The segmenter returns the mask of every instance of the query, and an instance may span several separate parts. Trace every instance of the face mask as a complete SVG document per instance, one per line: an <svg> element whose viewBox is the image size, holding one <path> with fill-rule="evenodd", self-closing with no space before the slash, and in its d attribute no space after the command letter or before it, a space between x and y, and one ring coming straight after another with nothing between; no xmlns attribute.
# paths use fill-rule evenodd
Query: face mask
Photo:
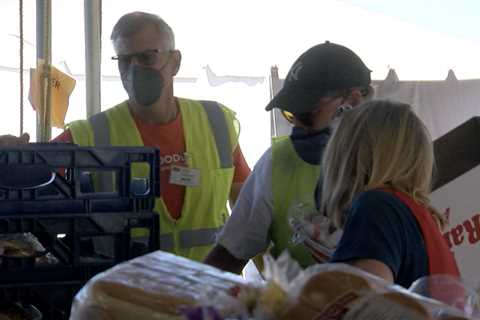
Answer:
<svg viewBox="0 0 480 320"><path fill-rule="evenodd" d="M158 100L161 95L164 84L163 78L158 70L140 65L130 64L126 72L121 75L123 85L128 94L130 99L143 106L149 106Z"/></svg>

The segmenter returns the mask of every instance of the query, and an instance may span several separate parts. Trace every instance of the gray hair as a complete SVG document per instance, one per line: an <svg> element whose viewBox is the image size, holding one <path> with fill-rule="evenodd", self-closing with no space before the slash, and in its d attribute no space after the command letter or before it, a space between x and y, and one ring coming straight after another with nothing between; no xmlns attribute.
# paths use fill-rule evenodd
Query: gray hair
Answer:
<svg viewBox="0 0 480 320"><path fill-rule="evenodd" d="M175 43L174 34L170 26L162 19L157 15L137 11L123 15L114 26L110 37L112 42L114 42L119 38L130 37L150 25L155 26L160 35L164 36L164 44L166 50L175 50Z"/></svg>

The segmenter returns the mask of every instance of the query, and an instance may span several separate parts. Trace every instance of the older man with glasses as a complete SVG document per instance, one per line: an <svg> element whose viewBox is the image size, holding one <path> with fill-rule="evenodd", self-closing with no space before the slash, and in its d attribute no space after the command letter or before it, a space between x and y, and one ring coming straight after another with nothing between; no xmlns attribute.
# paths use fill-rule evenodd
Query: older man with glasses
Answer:
<svg viewBox="0 0 480 320"><path fill-rule="evenodd" d="M315 189L321 173L321 157L330 135L332 121L340 111L356 106L370 96L373 90L370 85L370 71L356 54L344 46L328 42L312 47L300 56L290 69L282 89L268 105L265 110L279 108L288 121L292 122L294 126L290 136L275 138L272 142L272 147L264 153L244 185L230 218L220 234L217 244L204 262L228 271L239 273L250 259L268 250L276 257L285 250L304 267L314 263L310 254L302 245L296 245L291 241L293 233L288 223L288 213L293 204L300 203L315 208Z"/></svg>
<svg viewBox="0 0 480 320"><path fill-rule="evenodd" d="M129 99L86 120L74 121L55 141L70 141L83 146L111 145L116 146L146 146L160 148L160 161L161 197L156 200L155 209L160 216L160 249L196 260L202 261L214 244L216 234L229 216L226 206L228 199L233 205L243 183L250 171L238 144L238 122L233 111L214 101L195 101L174 96L173 79L180 67L181 53L175 47L174 34L169 25L156 15L142 12L134 12L122 16L114 27L111 36L116 55L113 59L117 61L122 82ZM141 232L133 236L139 241L144 236ZM134 171L133 176L142 174Z"/></svg>

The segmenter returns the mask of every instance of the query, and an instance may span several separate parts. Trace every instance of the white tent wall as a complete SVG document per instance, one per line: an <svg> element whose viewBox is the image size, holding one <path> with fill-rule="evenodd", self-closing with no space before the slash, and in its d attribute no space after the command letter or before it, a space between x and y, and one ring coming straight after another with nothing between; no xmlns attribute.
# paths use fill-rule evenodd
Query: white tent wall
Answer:
<svg viewBox="0 0 480 320"><path fill-rule="evenodd" d="M460 125L471 118L480 115L480 79L458 80L455 76L454 72L450 70L445 80L441 81L400 81L394 69L391 69L385 81L374 81L376 98L395 100L410 104L428 128L433 139L440 137L452 129Z"/></svg>
<svg viewBox="0 0 480 320"><path fill-rule="evenodd" d="M242 125L241 144L248 161L252 166L269 144L270 135L269 114L263 110L269 98L268 68L273 62L278 65L282 77L299 54L309 47L327 40L348 46L362 57L377 79L385 76L391 66L396 67L401 79L443 79L448 69L453 68L459 79L480 77L480 66L477 62L480 54L480 42L476 39L463 39L431 30L397 18L359 8L345 1L327 0L318 1L300 0L293 2L270 0L261 1L247 0L240 3L229 3L219 0L204 0L200 2L189 0L164 1L138 0L102 0L101 109L106 109L127 97L119 80L116 63L109 58L114 54L109 38L112 27L122 14L136 10L157 13L171 25L175 33L177 48L182 51L182 65L175 86L176 94L187 97L218 100L236 111ZM85 81L84 0L52 0L52 62L55 67L74 75L77 85L71 97L66 122L85 117ZM10 70L18 67L18 0L1 0L0 5L0 40L4 49L0 52L0 64L9 70L0 69L3 92L2 99L8 111L0 118L0 133L18 133L19 122L18 101L18 73ZM35 66L35 0L24 0L25 69ZM35 141L35 114L25 99L25 129ZM432 130L441 135L439 129L450 125L432 122ZM208 70L213 71L219 82L208 81ZM28 93L28 75L25 79L25 97ZM462 121L456 113L452 118L457 123ZM181 79L197 79L197 82L182 82ZM56 136L61 130L56 128L51 135ZM237 77L246 78L243 83Z"/></svg>
<svg viewBox="0 0 480 320"><path fill-rule="evenodd" d="M452 70L448 71L448 74L445 80L437 81L403 81L399 80L395 70L391 69L388 74L385 80L374 80L373 85L375 92L374 98L379 99L389 99L409 104L426 125L431 135L433 140L443 135L449 131L475 116L480 116L480 79L458 80ZM274 136L289 134L291 130L291 125L286 121L277 109L272 114L271 131ZM278 71L272 68L270 79L272 90L272 94L275 95L283 84L283 79L278 79Z"/></svg>

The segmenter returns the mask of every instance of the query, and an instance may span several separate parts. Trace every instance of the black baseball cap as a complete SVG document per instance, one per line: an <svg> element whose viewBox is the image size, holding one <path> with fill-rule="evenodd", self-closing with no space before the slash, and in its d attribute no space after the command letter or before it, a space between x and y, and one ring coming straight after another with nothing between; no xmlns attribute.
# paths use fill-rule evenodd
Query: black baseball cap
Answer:
<svg viewBox="0 0 480 320"><path fill-rule="evenodd" d="M308 113L311 109L318 101L322 97L328 92L356 87L366 87L370 85L371 81L370 75L371 71L355 53L346 47L333 43L327 42L314 46L305 52L298 58L290 69L285 80L283 87L267 106L266 111L276 108L296 114Z"/></svg>

